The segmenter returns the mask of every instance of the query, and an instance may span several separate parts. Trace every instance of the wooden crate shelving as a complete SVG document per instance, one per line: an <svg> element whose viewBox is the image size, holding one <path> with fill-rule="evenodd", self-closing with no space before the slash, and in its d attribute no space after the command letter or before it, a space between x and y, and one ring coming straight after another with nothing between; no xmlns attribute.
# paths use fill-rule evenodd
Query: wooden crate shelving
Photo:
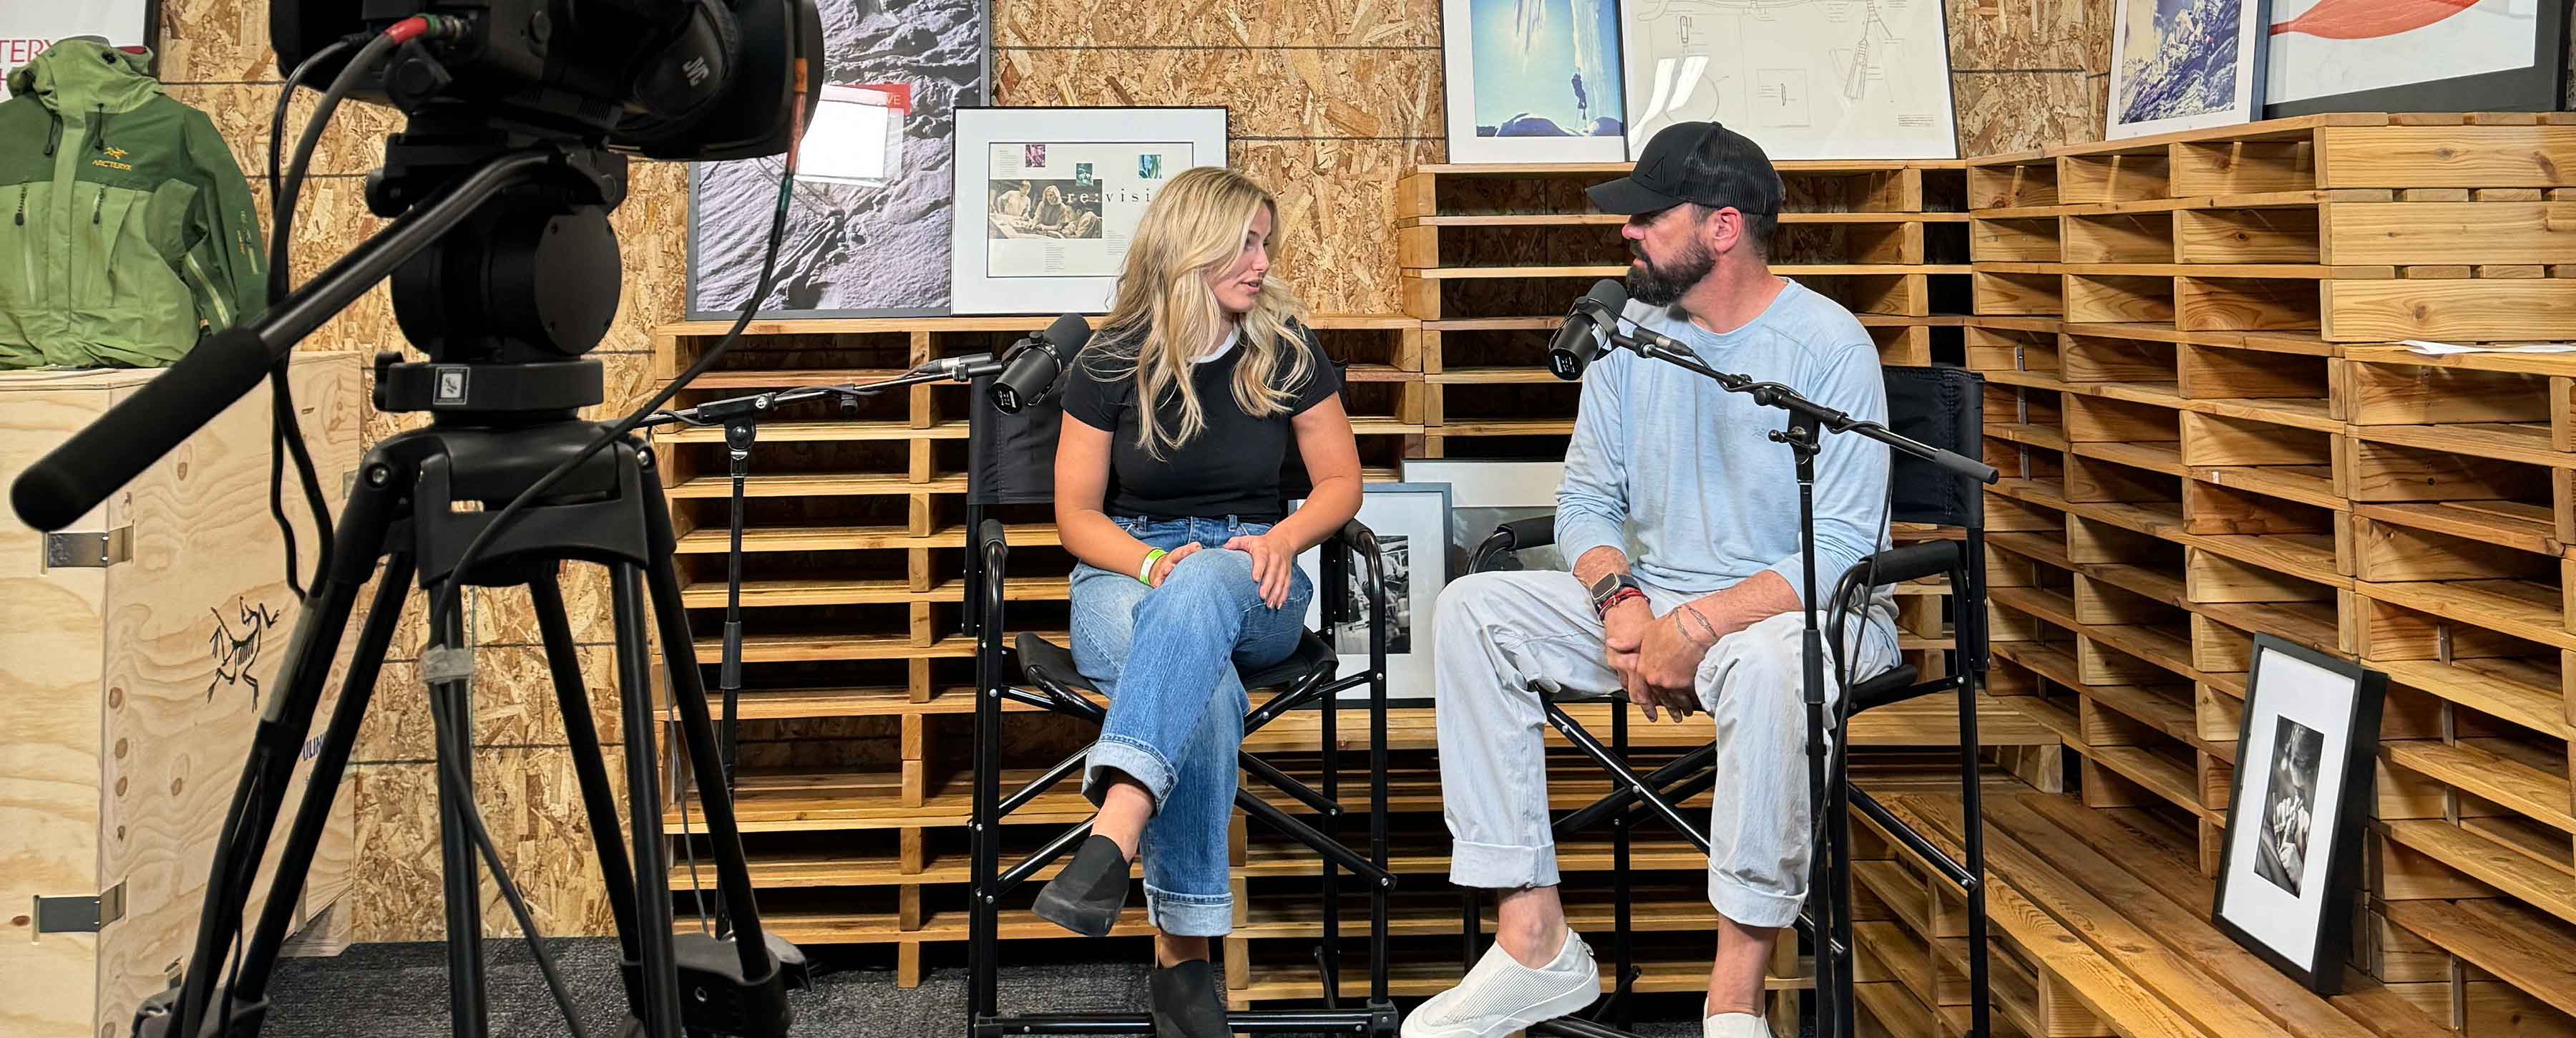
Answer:
<svg viewBox="0 0 2576 1038"><path fill-rule="evenodd" d="M2576 155L2576 119L2338 113L1970 160L1971 245L1976 312L1995 315L2055 315L2081 323L2147 322L2193 331L2305 331L2335 343L2406 339L2483 340L2576 335L2576 243L2551 225L2576 214L2576 176L2561 164Z"/></svg>
<svg viewBox="0 0 2576 1038"><path fill-rule="evenodd" d="M2505 950L2576 952L2576 803L2570 800L2571 543L2576 543L2575 365L2562 356L2500 353L2429 356L2386 341L2417 337L2462 342L2569 335L2548 294L2569 288L2546 225L2567 194L2548 157L2576 144L2576 123L2530 116L2324 116L1970 161L1976 317L1965 332L1965 363L1987 375L1987 458L2007 475L1994 489L1993 609L1999 694L2008 693L2077 755L2083 802L2196 835L2202 871L2215 872L2252 637L2270 633L2389 673L2366 908L2354 960L2392 992L2478 1034L2502 1017L2576 1026L2576 1007ZM2419 309L2405 320L2385 319L2399 295Z"/></svg>

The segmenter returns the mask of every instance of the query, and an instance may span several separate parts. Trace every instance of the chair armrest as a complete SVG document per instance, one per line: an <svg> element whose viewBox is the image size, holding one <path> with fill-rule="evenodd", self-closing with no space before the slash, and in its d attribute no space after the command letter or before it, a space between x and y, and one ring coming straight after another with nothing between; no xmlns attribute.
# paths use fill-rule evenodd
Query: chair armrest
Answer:
<svg viewBox="0 0 2576 1038"><path fill-rule="evenodd" d="M985 518L979 526L976 541L982 569L981 589L983 593L982 614L988 623L997 624L1002 614L1004 598L1004 572L1008 549L1005 527L998 519Z"/></svg>
<svg viewBox="0 0 2576 1038"><path fill-rule="evenodd" d="M1874 585L1884 586L1951 572L1961 565L1961 548L1957 541L1935 540L1886 550L1861 558L1848 572L1875 576ZM1874 562L1876 567L1874 573L1870 568Z"/></svg>
<svg viewBox="0 0 2576 1038"><path fill-rule="evenodd" d="M1477 546L1470 559L1469 572L1485 571L1494 559L1507 552L1552 545L1554 541L1554 512L1503 523Z"/></svg>

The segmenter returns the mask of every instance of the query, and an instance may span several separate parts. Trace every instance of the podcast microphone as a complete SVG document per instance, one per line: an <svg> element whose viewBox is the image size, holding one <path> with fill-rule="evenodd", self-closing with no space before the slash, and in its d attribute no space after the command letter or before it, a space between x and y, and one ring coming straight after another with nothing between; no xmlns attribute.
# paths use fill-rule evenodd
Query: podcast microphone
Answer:
<svg viewBox="0 0 2576 1038"><path fill-rule="evenodd" d="M993 404L1004 413L1015 415L1031 404L1042 403L1054 395L1059 377L1093 332L1086 320L1078 314L1064 314L1043 331L1018 342L1008 351L990 390Z"/></svg>
<svg viewBox="0 0 2576 1038"><path fill-rule="evenodd" d="M1563 380L1577 380L1592 361L1611 345L1612 337L1617 333L1616 322L1627 301L1626 293L1618 281L1602 278L1583 296L1576 300L1548 347L1548 366L1552 373Z"/></svg>

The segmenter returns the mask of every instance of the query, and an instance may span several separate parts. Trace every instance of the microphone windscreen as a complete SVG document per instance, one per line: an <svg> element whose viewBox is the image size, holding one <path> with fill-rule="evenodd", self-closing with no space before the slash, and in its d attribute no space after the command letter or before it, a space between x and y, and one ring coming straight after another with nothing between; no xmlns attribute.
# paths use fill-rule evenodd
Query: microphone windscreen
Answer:
<svg viewBox="0 0 2576 1038"><path fill-rule="evenodd" d="M1603 308L1607 317L1616 317L1620 315L1629 299L1622 284L1616 280L1604 278L1597 281L1585 295L1585 299Z"/></svg>
<svg viewBox="0 0 2576 1038"><path fill-rule="evenodd" d="M1078 314L1067 313L1055 320L1042 334L1045 339L1061 348L1066 359L1070 360L1071 355L1080 350L1092 333L1092 329L1084 317Z"/></svg>

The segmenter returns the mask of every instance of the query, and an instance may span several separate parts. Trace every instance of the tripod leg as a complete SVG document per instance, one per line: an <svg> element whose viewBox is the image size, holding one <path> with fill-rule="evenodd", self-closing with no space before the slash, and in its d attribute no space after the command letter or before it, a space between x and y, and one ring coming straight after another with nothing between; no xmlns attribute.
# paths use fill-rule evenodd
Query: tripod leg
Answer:
<svg viewBox="0 0 2576 1038"><path fill-rule="evenodd" d="M715 862L719 889L746 978L765 977L778 966L767 948L747 870L745 854L727 783L709 774L720 754L675 572L665 557L649 569L649 584L679 729L706 820L708 847ZM642 897L659 898L662 932L668 933L670 912L666 870L657 864L653 875L642 879ZM630 705L630 711L649 707L639 686L637 705ZM667 516L657 511L653 522L667 524Z"/></svg>
<svg viewBox="0 0 2576 1038"><path fill-rule="evenodd" d="M454 761L468 787L454 790L444 780L438 784L450 1013L463 1038L481 1038L488 1030L480 940L480 881L475 849L462 814L471 807L472 755L470 682L462 678L431 681L430 698L436 738L435 755L441 762ZM434 610L432 621L447 652L465 652L461 609ZM425 672L432 665L424 659L422 666Z"/></svg>
<svg viewBox="0 0 2576 1038"><path fill-rule="evenodd" d="M565 727L568 742L574 749L575 771L595 847L602 866L604 885L625 961L640 961L635 924L636 898L629 860L620 848L622 840L612 788L600 755L580 750L601 744L591 712L591 702L579 666L558 580L554 574L548 574L528 584ZM642 1001L638 992L629 990L630 1007L641 1017Z"/></svg>
<svg viewBox="0 0 2576 1038"><path fill-rule="evenodd" d="M658 1038L678 1038L681 1026L673 945L673 914L662 847L661 811L663 803L658 784L648 651L638 570L633 564L621 563L610 566L631 821L632 854L637 885L636 932L645 999L643 1019L648 1034Z"/></svg>
<svg viewBox="0 0 2576 1038"><path fill-rule="evenodd" d="M331 567L298 621L275 691L262 714L216 845L193 947L175 1012L178 1035L200 1034L232 938L242 924L243 894L265 853L267 840L353 607L358 587L366 581L384 544L386 516L397 488L406 484L387 461L371 456L338 524Z"/></svg>
<svg viewBox="0 0 2576 1038"><path fill-rule="evenodd" d="M362 626L335 711L318 748L315 763L277 867L264 911L245 951L233 996L238 1004L262 1001L273 966L308 878L309 864L320 840L374 688L413 578L412 556L398 553L389 559Z"/></svg>

